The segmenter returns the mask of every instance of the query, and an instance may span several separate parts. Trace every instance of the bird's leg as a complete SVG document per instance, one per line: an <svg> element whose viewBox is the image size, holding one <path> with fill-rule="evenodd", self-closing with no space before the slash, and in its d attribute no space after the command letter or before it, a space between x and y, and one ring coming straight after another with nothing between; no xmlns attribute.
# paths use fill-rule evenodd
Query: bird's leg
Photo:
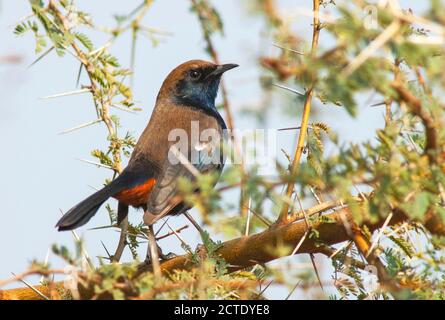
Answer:
<svg viewBox="0 0 445 320"><path fill-rule="evenodd" d="M153 269L154 274L157 279L160 279L161 275L160 263L159 259L158 250L158 245L157 245L152 225L149 225L148 228L147 232L148 242L149 240L148 246L147 259L149 256L149 262L151 262Z"/></svg>
<svg viewBox="0 0 445 320"><path fill-rule="evenodd" d="M128 221L128 205L122 204L124 203L119 202L118 207L118 221L120 220L119 224L120 232L120 236L118 245L114 254L111 258L112 263L113 262L119 262L126 245L127 245Z"/></svg>
<svg viewBox="0 0 445 320"><path fill-rule="evenodd" d="M160 246L156 243L158 255L160 259L160 261L165 261L173 258L177 256L177 255L172 252L170 252L166 254L164 254ZM145 262L147 264L151 264L151 260L150 251L148 250Z"/></svg>

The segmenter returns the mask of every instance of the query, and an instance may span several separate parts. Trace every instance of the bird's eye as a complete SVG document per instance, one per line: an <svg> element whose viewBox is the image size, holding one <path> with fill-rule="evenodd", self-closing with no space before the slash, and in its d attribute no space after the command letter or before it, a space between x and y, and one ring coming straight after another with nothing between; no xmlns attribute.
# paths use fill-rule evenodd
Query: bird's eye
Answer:
<svg viewBox="0 0 445 320"><path fill-rule="evenodd" d="M191 70L190 73L190 77L195 80L199 78L200 78L201 74L202 73L196 70Z"/></svg>

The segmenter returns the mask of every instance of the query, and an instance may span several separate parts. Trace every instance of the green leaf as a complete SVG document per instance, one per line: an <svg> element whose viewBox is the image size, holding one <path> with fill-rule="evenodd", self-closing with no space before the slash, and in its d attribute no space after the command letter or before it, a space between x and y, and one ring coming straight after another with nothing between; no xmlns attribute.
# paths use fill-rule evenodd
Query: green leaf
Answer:
<svg viewBox="0 0 445 320"><path fill-rule="evenodd" d="M77 39L82 43L82 45L90 51L92 51L94 47L92 41L84 34L79 32L74 34Z"/></svg>

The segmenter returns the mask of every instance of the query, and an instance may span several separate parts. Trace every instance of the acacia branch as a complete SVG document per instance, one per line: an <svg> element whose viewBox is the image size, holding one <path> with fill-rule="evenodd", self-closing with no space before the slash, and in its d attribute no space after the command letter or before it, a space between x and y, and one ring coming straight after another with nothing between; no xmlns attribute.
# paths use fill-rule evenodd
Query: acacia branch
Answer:
<svg viewBox="0 0 445 320"><path fill-rule="evenodd" d="M112 169L114 172L113 179L122 172L122 166L121 149L117 140L117 130L112 121L109 108L112 105L111 96L106 99L100 94L100 86L94 78L94 74L95 66L88 58L87 54L81 50L74 40L70 44L81 64L86 70L90 83L90 89L99 119L105 123L110 139L110 148L113 159ZM118 245L113 256L113 261L119 261L120 258L126 245L126 232L128 229L128 218L124 218L121 222L119 226L121 233ZM69 22L59 9L55 0L49 0L48 9L61 23L60 27L63 34L69 33L70 29ZM122 205L117 210L129 210ZM143 14L148 7L146 3L143 12ZM123 212L118 212L118 215L123 215ZM136 19L141 19L143 15L141 16Z"/></svg>
<svg viewBox="0 0 445 320"><path fill-rule="evenodd" d="M70 44L79 60L84 67L88 75L90 81L91 91L96 108L99 113L100 118L105 124L110 137L114 136L116 135L116 131L110 116L109 111L110 101L106 101L102 98L98 96L100 90L98 85L94 78L94 71L95 67L93 63L89 60L87 56L73 40ZM61 22L60 27L62 33L65 34L70 32L70 26L67 19L59 9L55 0L50 0L48 6L48 10ZM120 150L113 145L116 143L111 140L111 146L113 157L113 169L117 175L122 171ZM97 104L98 100L100 103L100 109Z"/></svg>
<svg viewBox="0 0 445 320"><path fill-rule="evenodd" d="M306 92L306 96L304 104L303 113L298 139L297 146L295 152L294 158L292 162L290 171L292 176L296 175L299 166L305 143L312 100L313 90L315 84L315 80L314 78L312 84ZM311 55L315 56L318 45L319 34L320 32L319 9L319 0L313 0L313 32L311 50ZM284 203L276 223L278 225L286 224L288 220L289 203ZM287 185L285 194L288 200L290 199L294 190L294 183L290 181Z"/></svg>
<svg viewBox="0 0 445 320"><path fill-rule="evenodd" d="M263 264L291 254L292 250L307 233L307 225L303 219L296 222L270 228L254 235L237 238L223 243L216 253L224 259L230 266L229 271L233 272L242 269L258 264ZM312 229L317 231L320 237L306 237L300 246L297 254L310 253L319 253L326 254L326 246L337 244L352 239L351 227L356 228L352 215L348 208L342 208L334 212L323 216L323 218L312 224ZM175 270L189 270L196 266L192 261L190 253L162 262L160 266L163 273L169 273ZM42 299L29 288L19 288L0 291L0 300L21 299ZM433 234L445 236L445 227L443 222L438 220L436 215L426 215L425 227ZM392 225L409 220L407 214L402 210L395 208L389 224ZM377 223L366 222L361 227L366 226L371 232L383 226L385 219L381 218ZM83 299L87 299L93 295L93 289L81 287L78 292ZM36 286L34 287L44 294L48 293L50 289L46 286ZM150 271L150 266L146 266L139 269L139 274ZM283 254L283 250L276 249L284 246L288 247L287 252ZM63 283L57 281L56 287L63 288Z"/></svg>
<svg viewBox="0 0 445 320"><path fill-rule="evenodd" d="M399 97L399 99L407 104L411 113L416 116L420 118L425 128L426 142L424 153L428 158L431 164L437 163L438 145L438 135L436 125L434 120L427 110L423 108L421 100L416 97L409 91L398 81L392 83L391 86L397 93Z"/></svg>

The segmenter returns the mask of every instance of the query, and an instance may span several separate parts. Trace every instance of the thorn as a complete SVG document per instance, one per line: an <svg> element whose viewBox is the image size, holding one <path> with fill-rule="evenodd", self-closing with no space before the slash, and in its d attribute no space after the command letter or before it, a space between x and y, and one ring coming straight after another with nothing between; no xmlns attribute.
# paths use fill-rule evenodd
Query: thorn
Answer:
<svg viewBox="0 0 445 320"><path fill-rule="evenodd" d="M76 130L78 130L85 127L96 124L103 121L101 120L103 119L96 119L96 120L86 123L82 124L72 128L64 130L64 131L57 133L60 135L72 132Z"/></svg>
<svg viewBox="0 0 445 320"><path fill-rule="evenodd" d="M341 246L332 253L329 257L331 259L333 259L337 254L350 245L351 245L352 241L348 241L347 243Z"/></svg>
<svg viewBox="0 0 445 320"><path fill-rule="evenodd" d="M86 88L82 89L73 91L66 92L58 94L51 95L42 97L39 99L49 99L61 97L73 95L81 94L89 92L91 92L92 91L88 88Z"/></svg>
<svg viewBox="0 0 445 320"><path fill-rule="evenodd" d="M272 85L277 87L291 92L297 94L301 96L305 96L306 95L296 90L283 85L278 84L274 83Z"/></svg>
<svg viewBox="0 0 445 320"><path fill-rule="evenodd" d="M40 291L34 287L26 281L17 277L17 275L15 273L11 272L11 273L16 279L24 284L41 297L46 300L50 300L50 298L45 295Z"/></svg>
<svg viewBox="0 0 445 320"><path fill-rule="evenodd" d="M100 241L107 254L107 255L110 260L112 259L111 255L105 245L102 240Z"/></svg>
<svg viewBox="0 0 445 320"><path fill-rule="evenodd" d="M115 105L111 105L109 106L120 110L123 111L133 114L137 114L137 112L130 109L125 108Z"/></svg>
<svg viewBox="0 0 445 320"><path fill-rule="evenodd" d="M247 219L245 232L245 236L248 236L249 234L250 223L252 211L251 213L251 197L249 197L248 205L247 210L248 208L247 215Z"/></svg>
<svg viewBox="0 0 445 320"><path fill-rule="evenodd" d="M111 261L111 258L110 257L100 256L96 256L96 258L102 259L106 260Z"/></svg>
<svg viewBox="0 0 445 320"><path fill-rule="evenodd" d="M317 267L315 263L314 254L312 253L308 254L310 255L311 260L315 273L321 289L323 292L325 291L323 286L321 280Z"/></svg>
<svg viewBox="0 0 445 320"><path fill-rule="evenodd" d="M300 51L298 51L294 49L282 46L282 45L275 43L272 44L272 45L281 49L284 50L290 51L296 53L300 55L305 55L305 53Z"/></svg>
<svg viewBox="0 0 445 320"><path fill-rule="evenodd" d="M381 237L383 234L384 229L387 227L394 213L390 212L381 228L380 229L377 235L377 236L372 243L367 253L365 258L367 259L374 250Z"/></svg>
<svg viewBox="0 0 445 320"><path fill-rule="evenodd" d="M251 212L261 221L268 227L272 226L271 225L271 222L266 219L266 218L262 216L258 213L249 207L247 209Z"/></svg>
<svg viewBox="0 0 445 320"><path fill-rule="evenodd" d="M205 233L204 232L203 230L193 217L192 217L188 211L187 210L184 214L184 215L193 225L198 231L201 234Z"/></svg>
<svg viewBox="0 0 445 320"><path fill-rule="evenodd" d="M379 106L386 105L386 101L381 101L383 102L380 102L370 105L370 107L375 107Z"/></svg>
<svg viewBox="0 0 445 320"><path fill-rule="evenodd" d="M44 262L44 266L48 267L46 266L48 266L48 262L50 253L50 248L48 248L47 251ZM44 278L44 276L42 275L39 282L41 284L43 284Z"/></svg>
<svg viewBox="0 0 445 320"><path fill-rule="evenodd" d="M97 230L112 228L117 228L117 226L115 225L106 225L108 226L103 226L95 227L87 229L88 231Z"/></svg>
<svg viewBox="0 0 445 320"><path fill-rule="evenodd" d="M55 48L54 46L52 47L46 51L30 64L27 68L30 68L42 59L54 49Z"/></svg>
<svg viewBox="0 0 445 320"><path fill-rule="evenodd" d="M163 222L163 223L160 227L155 234L155 236L157 236L166 224L169 219L169 217L167 217Z"/></svg>
<svg viewBox="0 0 445 320"><path fill-rule="evenodd" d="M271 280L266 286L262 291L261 289L261 292L257 295L260 296L269 288L269 287L273 282L275 280Z"/></svg>
<svg viewBox="0 0 445 320"><path fill-rule="evenodd" d="M289 293L285 299L286 300L288 300L294 292L299 285L300 285L301 281L302 280L298 281L291 291Z"/></svg>
<svg viewBox="0 0 445 320"><path fill-rule="evenodd" d="M301 126L297 126L299 127L293 127L281 128L277 130L279 131L293 130L297 130L301 129Z"/></svg>
<svg viewBox="0 0 445 320"><path fill-rule="evenodd" d="M307 229L303 236L300 240L297 245L292 252L290 256L292 256L296 254L296 253L299 249L309 233L309 229Z"/></svg>
<svg viewBox="0 0 445 320"><path fill-rule="evenodd" d="M166 223L167 227L169 228L180 241L182 243L183 247L187 248L191 248L190 247L182 238L168 223L167 221ZM187 250L186 249L187 253L191 253L191 251Z"/></svg>
<svg viewBox="0 0 445 320"><path fill-rule="evenodd" d="M95 165L101 167L113 170L114 169L110 166L99 163L92 161L84 159L77 158L75 159L86 163L87 163Z"/></svg>
<svg viewBox="0 0 445 320"><path fill-rule="evenodd" d="M98 191L101 189L95 187L91 185L89 185L87 186L96 191Z"/></svg>
<svg viewBox="0 0 445 320"><path fill-rule="evenodd" d="M76 89L79 85L80 79L83 67L83 65L81 62L80 65L76 81Z"/></svg>

